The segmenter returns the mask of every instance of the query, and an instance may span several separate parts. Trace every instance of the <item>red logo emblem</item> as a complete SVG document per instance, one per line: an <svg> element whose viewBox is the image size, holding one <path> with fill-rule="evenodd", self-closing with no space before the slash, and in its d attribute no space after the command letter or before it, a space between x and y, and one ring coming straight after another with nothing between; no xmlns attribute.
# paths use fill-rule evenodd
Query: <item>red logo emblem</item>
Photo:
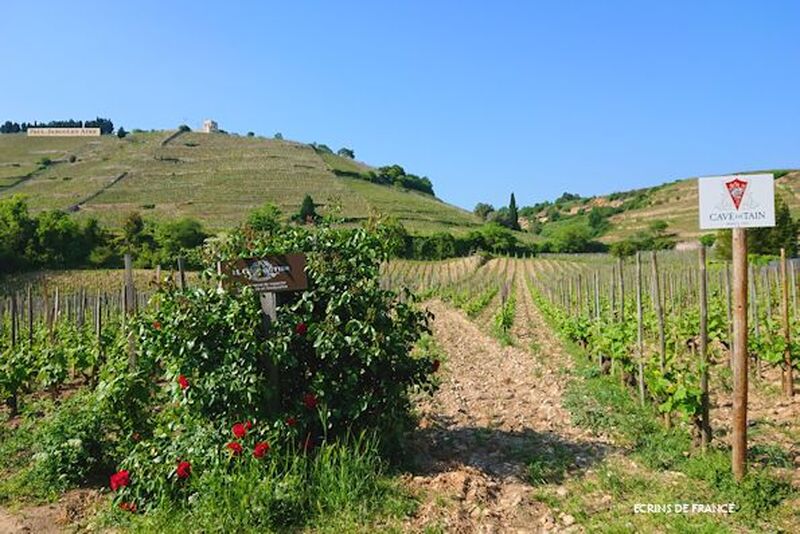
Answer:
<svg viewBox="0 0 800 534"><path fill-rule="evenodd" d="M733 203L736 209L738 210L745 193L746 187L747 189L748 182L738 178L731 181L725 183L726 186Z"/></svg>

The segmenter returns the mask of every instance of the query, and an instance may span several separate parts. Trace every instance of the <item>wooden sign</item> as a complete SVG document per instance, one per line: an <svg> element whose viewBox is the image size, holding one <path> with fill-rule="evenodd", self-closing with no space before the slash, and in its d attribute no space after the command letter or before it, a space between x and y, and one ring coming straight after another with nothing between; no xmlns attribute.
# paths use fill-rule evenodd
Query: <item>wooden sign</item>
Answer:
<svg viewBox="0 0 800 534"><path fill-rule="evenodd" d="M227 274L231 282L249 285L258 293L269 293L295 291L306 289L308 285L305 270L306 258L304 254L297 253L282 255L275 255L252 258L245 258L227 262L223 268L223 272Z"/></svg>

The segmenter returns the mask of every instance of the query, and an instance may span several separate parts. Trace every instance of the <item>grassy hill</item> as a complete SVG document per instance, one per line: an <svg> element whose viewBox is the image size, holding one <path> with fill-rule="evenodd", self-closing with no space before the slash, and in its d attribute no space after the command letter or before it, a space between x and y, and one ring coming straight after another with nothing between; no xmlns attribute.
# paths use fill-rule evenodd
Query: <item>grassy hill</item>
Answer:
<svg viewBox="0 0 800 534"><path fill-rule="evenodd" d="M552 206L538 212L538 217L541 221L541 236L546 238L557 233L560 229L572 224L584 224L591 209L596 206L614 208L620 211L608 218L608 227L599 237L600 241L610 243L633 236L638 232L646 231L650 223L656 220L663 220L669 224L668 231L675 234L678 241L694 241L702 234L698 227L698 205L696 177L672 182L649 188L614 193L607 195L570 200L556 203L557 220L552 220ZM754 172L771 172L778 176L776 183L776 195L780 195L786 201L795 217L800 217L800 170L771 170Z"/></svg>
<svg viewBox="0 0 800 534"><path fill-rule="evenodd" d="M305 194L311 194L323 213L333 205L341 206L341 215L351 222L366 219L374 210L397 217L411 232L426 233L444 230L461 235L482 224L473 214L425 194L399 188L374 184L352 177L371 169L366 165L331 154L320 154L309 145L288 141L221 134L185 133L173 138L175 131L133 133L121 140L114 136L95 138L29 138L23 134L0 135L0 197L18 193L26 195L33 210L54 208L73 211L77 217L93 216L110 225L118 225L130 211L139 211L146 217L164 219L188 216L201 220L208 229L220 230L242 221L249 211L267 201L276 203L286 215L296 212Z"/></svg>

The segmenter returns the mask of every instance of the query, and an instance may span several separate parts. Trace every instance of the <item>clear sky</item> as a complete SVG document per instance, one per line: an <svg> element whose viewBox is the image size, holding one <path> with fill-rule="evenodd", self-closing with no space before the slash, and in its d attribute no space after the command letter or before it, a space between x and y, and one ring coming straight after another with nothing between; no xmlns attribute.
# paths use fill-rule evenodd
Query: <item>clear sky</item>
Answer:
<svg viewBox="0 0 800 534"><path fill-rule="evenodd" d="M0 9L3 37L0 47L0 121L106 117L128 129L173 128L182 122L197 127L204 118L214 118L227 131L268 135L281 131L286 138L354 148L357 158L374 165L400 163L410 172L431 177L439 197L470 210L478 200L504 205L513 190L520 205L557 197L564 191L591 194L651 185L682 177L767 168L800 167L800 2L794 1L551 1L336 1L227 2L173 1L40 2L6 1Z"/></svg>

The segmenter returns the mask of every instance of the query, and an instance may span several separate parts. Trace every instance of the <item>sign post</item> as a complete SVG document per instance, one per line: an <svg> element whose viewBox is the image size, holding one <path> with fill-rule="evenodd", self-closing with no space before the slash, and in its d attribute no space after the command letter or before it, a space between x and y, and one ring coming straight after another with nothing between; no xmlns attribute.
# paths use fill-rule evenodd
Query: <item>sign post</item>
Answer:
<svg viewBox="0 0 800 534"><path fill-rule="evenodd" d="M262 311L262 323L265 335L269 332L270 325L277 319L278 293L305 290L308 285L305 271L306 259L305 255L300 253L237 259L221 266L221 271L228 276L227 282L235 284L248 285L258 294ZM270 362L269 375L274 402L278 399L279 378L277 371L277 366Z"/></svg>
<svg viewBox="0 0 800 534"><path fill-rule="evenodd" d="M747 432L748 370L747 340L748 336L747 311L748 307L747 296L748 281L746 228L775 226L774 181L772 174L756 174L702 178L698 179L699 207L699 225L701 229L732 229L733 297L733 368L734 382L732 422L732 470L736 480L740 481L746 473Z"/></svg>

